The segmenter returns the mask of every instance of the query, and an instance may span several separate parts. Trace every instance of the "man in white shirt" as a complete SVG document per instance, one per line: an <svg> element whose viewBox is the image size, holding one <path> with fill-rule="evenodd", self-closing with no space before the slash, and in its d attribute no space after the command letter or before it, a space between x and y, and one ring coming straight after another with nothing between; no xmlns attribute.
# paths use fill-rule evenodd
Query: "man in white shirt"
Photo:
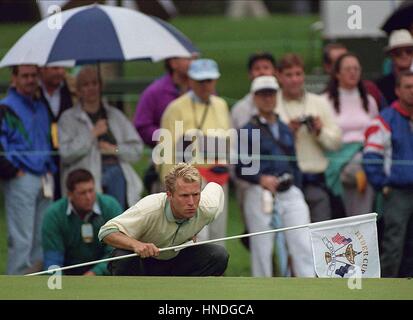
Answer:
<svg viewBox="0 0 413 320"><path fill-rule="evenodd" d="M44 67L40 68L40 81L41 95L42 99L48 107L51 116L53 121L57 121L62 113L73 105L73 99L72 94L66 81L66 72L64 68L55 66L56 67Z"/></svg>
<svg viewBox="0 0 413 320"><path fill-rule="evenodd" d="M215 183L208 183L201 193L201 177L197 169L189 164L179 163L165 176L166 193L159 193L150 195L144 198L121 215L107 222L101 229L99 233L99 239L109 245L118 248L114 251L113 256L119 256L135 252L139 256L110 262L109 268L113 275L170 276L218 276L223 274L227 266L229 256L224 247L214 244L207 244L188 247L179 251L169 250L161 252L159 248L175 246L194 240L199 231L206 225L214 221L224 208L224 193L222 187Z"/></svg>
<svg viewBox="0 0 413 320"><path fill-rule="evenodd" d="M48 112L51 120L51 126L50 130L51 134L51 142L53 150L57 153L59 147L57 123L62 113L73 106L73 96L66 81L66 72L63 67L53 66L45 67L40 68L40 82L39 86L41 99L47 107ZM54 199L56 200L61 198L60 180L60 170L58 169L54 175ZM57 169L60 165L60 159L57 154L53 156Z"/></svg>
<svg viewBox="0 0 413 320"><path fill-rule="evenodd" d="M282 121L288 124L295 137L295 144L298 166L303 174L303 191L310 210L312 223L332 219L332 208L330 202L330 193L326 186L324 174L329 162L324 153L328 150L335 150L339 148L341 143L341 131L336 122L328 102L324 97L305 91L304 86L305 76L303 59L295 54L287 54L281 58L278 67L278 79L282 89L277 94L277 111Z"/></svg>
<svg viewBox="0 0 413 320"><path fill-rule="evenodd" d="M275 59L272 54L265 52L259 52L251 55L248 60L248 76L250 81L251 81L258 77L263 76L276 76L276 63ZM247 94L232 107L231 112L231 118L233 127L237 130L241 128L249 122L252 116L256 115L258 112L253 100L253 96L250 92Z"/></svg>

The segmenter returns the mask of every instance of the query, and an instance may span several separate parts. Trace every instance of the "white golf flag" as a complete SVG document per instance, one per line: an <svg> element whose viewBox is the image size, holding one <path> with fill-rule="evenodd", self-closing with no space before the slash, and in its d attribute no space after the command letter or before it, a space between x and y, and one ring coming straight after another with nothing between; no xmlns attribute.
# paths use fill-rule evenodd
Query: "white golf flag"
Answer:
<svg viewBox="0 0 413 320"><path fill-rule="evenodd" d="M316 273L320 277L336 277L347 278L353 276L358 273L364 278L380 278L380 264L378 246L376 222L377 213L370 213L351 217L326 221L315 223L309 225Z"/></svg>

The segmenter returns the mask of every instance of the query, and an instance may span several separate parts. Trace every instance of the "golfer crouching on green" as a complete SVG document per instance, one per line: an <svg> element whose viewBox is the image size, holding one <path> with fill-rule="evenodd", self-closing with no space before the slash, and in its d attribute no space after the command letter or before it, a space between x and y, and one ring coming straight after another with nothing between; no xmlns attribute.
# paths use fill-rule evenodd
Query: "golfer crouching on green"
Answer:
<svg viewBox="0 0 413 320"><path fill-rule="evenodd" d="M194 239L200 230L206 225L212 222L222 211L224 207L224 193L222 187L215 183L208 183L201 193L201 178L198 170L189 164L181 163L173 167L165 178L166 193L159 193L146 196L122 214L110 220L100 228L99 239L109 245L116 248L113 253L112 257L135 253L139 256L112 261L108 266L111 275L126 276L219 276L223 274L226 269L229 257L224 247L213 244L207 244L188 247L179 251L169 250L160 252L158 249L183 244Z"/></svg>

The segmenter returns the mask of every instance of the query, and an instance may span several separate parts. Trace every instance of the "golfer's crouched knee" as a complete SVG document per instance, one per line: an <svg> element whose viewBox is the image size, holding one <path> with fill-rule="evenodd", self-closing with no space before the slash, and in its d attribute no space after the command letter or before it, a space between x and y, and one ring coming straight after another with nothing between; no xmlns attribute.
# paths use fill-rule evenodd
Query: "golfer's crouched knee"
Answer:
<svg viewBox="0 0 413 320"><path fill-rule="evenodd" d="M134 257L112 261L108 263L108 269L111 275L118 276L131 276L148 275L169 276L173 275L188 276L219 276L223 275L228 265L229 255L223 246L211 244L207 244L202 246L196 246L185 249L176 257L169 260L161 260L151 259L150 264L150 268L155 268L157 271L145 272L142 265L142 261L139 257ZM121 249L115 249L112 254L112 257L117 257L133 253L134 252ZM190 260L193 264L187 265Z"/></svg>
<svg viewBox="0 0 413 320"><path fill-rule="evenodd" d="M225 248L221 246L217 245L214 245L213 248L210 252L211 261L214 269L213 270L212 275L216 276L220 276L223 275L227 267L229 259L229 255Z"/></svg>
<svg viewBox="0 0 413 320"><path fill-rule="evenodd" d="M133 257L129 258L123 259L118 260L110 261L107 266L109 271L111 275L116 276L133 276L140 275L141 271L139 268L140 262L137 257ZM116 257L131 254L134 252L130 251L121 249L114 249L110 257Z"/></svg>

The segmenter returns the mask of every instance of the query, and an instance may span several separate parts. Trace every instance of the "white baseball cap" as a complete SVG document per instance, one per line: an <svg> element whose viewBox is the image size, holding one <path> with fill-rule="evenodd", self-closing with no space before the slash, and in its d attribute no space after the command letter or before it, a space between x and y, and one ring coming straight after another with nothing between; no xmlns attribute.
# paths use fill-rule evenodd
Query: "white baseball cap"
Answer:
<svg viewBox="0 0 413 320"><path fill-rule="evenodd" d="M256 93L257 91L266 90L270 90L277 91L279 88L278 82L274 76L261 76L256 78L252 81L252 82L250 90L251 93Z"/></svg>

